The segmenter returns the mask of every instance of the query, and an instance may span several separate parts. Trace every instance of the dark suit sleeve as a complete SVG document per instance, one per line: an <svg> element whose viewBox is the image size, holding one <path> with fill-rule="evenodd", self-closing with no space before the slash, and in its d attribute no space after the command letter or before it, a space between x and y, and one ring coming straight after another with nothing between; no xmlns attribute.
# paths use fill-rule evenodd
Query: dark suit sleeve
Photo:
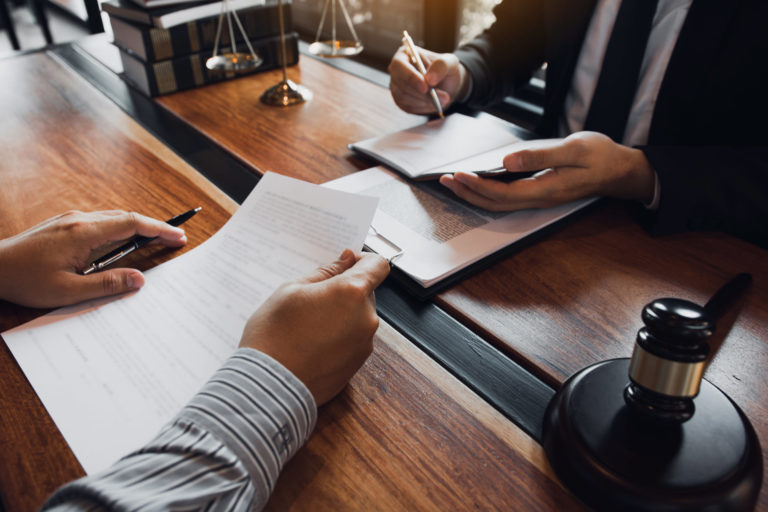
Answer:
<svg viewBox="0 0 768 512"><path fill-rule="evenodd" d="M468 70L472 78L473 89L467 102L470 106L478 108L501 101L517 85L527 82L533 72L541 66L545 59L546 35L544 16L541 0L505 0L494 8L493 12L497 21L477 38L457 49L454 53Z"/></svg>
<svg viewBox="0 0 768 512"><path fill-rule="evenodd" d="M740 237L764 247L768 246L768 147L737 148L712 146L694 147L660 146L640 147L659 176L660 192L659 208L649 219L652 234L662 235L685 231L724 231Z"/></svg>

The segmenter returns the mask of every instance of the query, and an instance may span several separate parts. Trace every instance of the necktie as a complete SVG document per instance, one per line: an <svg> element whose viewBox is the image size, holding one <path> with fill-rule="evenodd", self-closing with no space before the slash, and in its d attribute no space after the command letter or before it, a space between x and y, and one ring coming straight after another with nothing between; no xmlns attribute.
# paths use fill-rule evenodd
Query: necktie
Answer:
<svg viewBox="0 0 768 512"><path fill-rule="evenodd" d="M640 69L657 5L658 0L622 0L621 4L607 48L596 88L584 126L584 130L598 131L607 135L617 142L622 141L627 121L637 88Z"/></svg>

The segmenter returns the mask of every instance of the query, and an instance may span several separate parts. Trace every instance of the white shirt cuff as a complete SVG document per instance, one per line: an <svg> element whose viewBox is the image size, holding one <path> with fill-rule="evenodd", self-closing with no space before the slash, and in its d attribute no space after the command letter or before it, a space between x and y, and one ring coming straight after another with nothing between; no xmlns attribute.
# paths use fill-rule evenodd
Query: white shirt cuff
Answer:
<svg viewBox="0 0 768 512"><path fill-rule="evenodd" d="M658 209L660 200L660 184L658 175L654 170L654 190L652 199L650 203L643 203L645 208L651 211L655 211Z"/></svg>

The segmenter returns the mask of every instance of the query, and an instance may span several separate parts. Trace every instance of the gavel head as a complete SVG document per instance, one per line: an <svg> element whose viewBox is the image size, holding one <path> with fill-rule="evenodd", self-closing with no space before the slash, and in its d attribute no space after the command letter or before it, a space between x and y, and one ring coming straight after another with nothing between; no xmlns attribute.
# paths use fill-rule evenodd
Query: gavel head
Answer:
<svg viewBox="0 0 768 512"><path fill-rule="evenodd" d="M708 340L714 332L715 324L703 307L682 299L664 298L655 300L644 307L642 314L644 326L638 333L628 373L630 381L624 390L624 399L632 411L652 421L664 424L680 424L691 418L695 410L693 399L698 395L709 351Z"/></svg>

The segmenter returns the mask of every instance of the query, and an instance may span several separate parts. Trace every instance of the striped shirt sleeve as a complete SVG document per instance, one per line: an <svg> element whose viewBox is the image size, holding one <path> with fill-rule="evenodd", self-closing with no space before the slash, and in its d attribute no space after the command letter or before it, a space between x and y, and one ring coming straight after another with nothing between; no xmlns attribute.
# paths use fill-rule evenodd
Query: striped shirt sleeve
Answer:
<svg viewBox="0 0 768 512"><path fill-rule="evenodd" d="M43 506L43 510L243 510L260 509L265 505L283 466L307 440L316 423L317 409L310 391L285 368L269 356L252 349L238 349L170 423L146 446L120 460L104 472L88 476L63 486Z"/></svg>

